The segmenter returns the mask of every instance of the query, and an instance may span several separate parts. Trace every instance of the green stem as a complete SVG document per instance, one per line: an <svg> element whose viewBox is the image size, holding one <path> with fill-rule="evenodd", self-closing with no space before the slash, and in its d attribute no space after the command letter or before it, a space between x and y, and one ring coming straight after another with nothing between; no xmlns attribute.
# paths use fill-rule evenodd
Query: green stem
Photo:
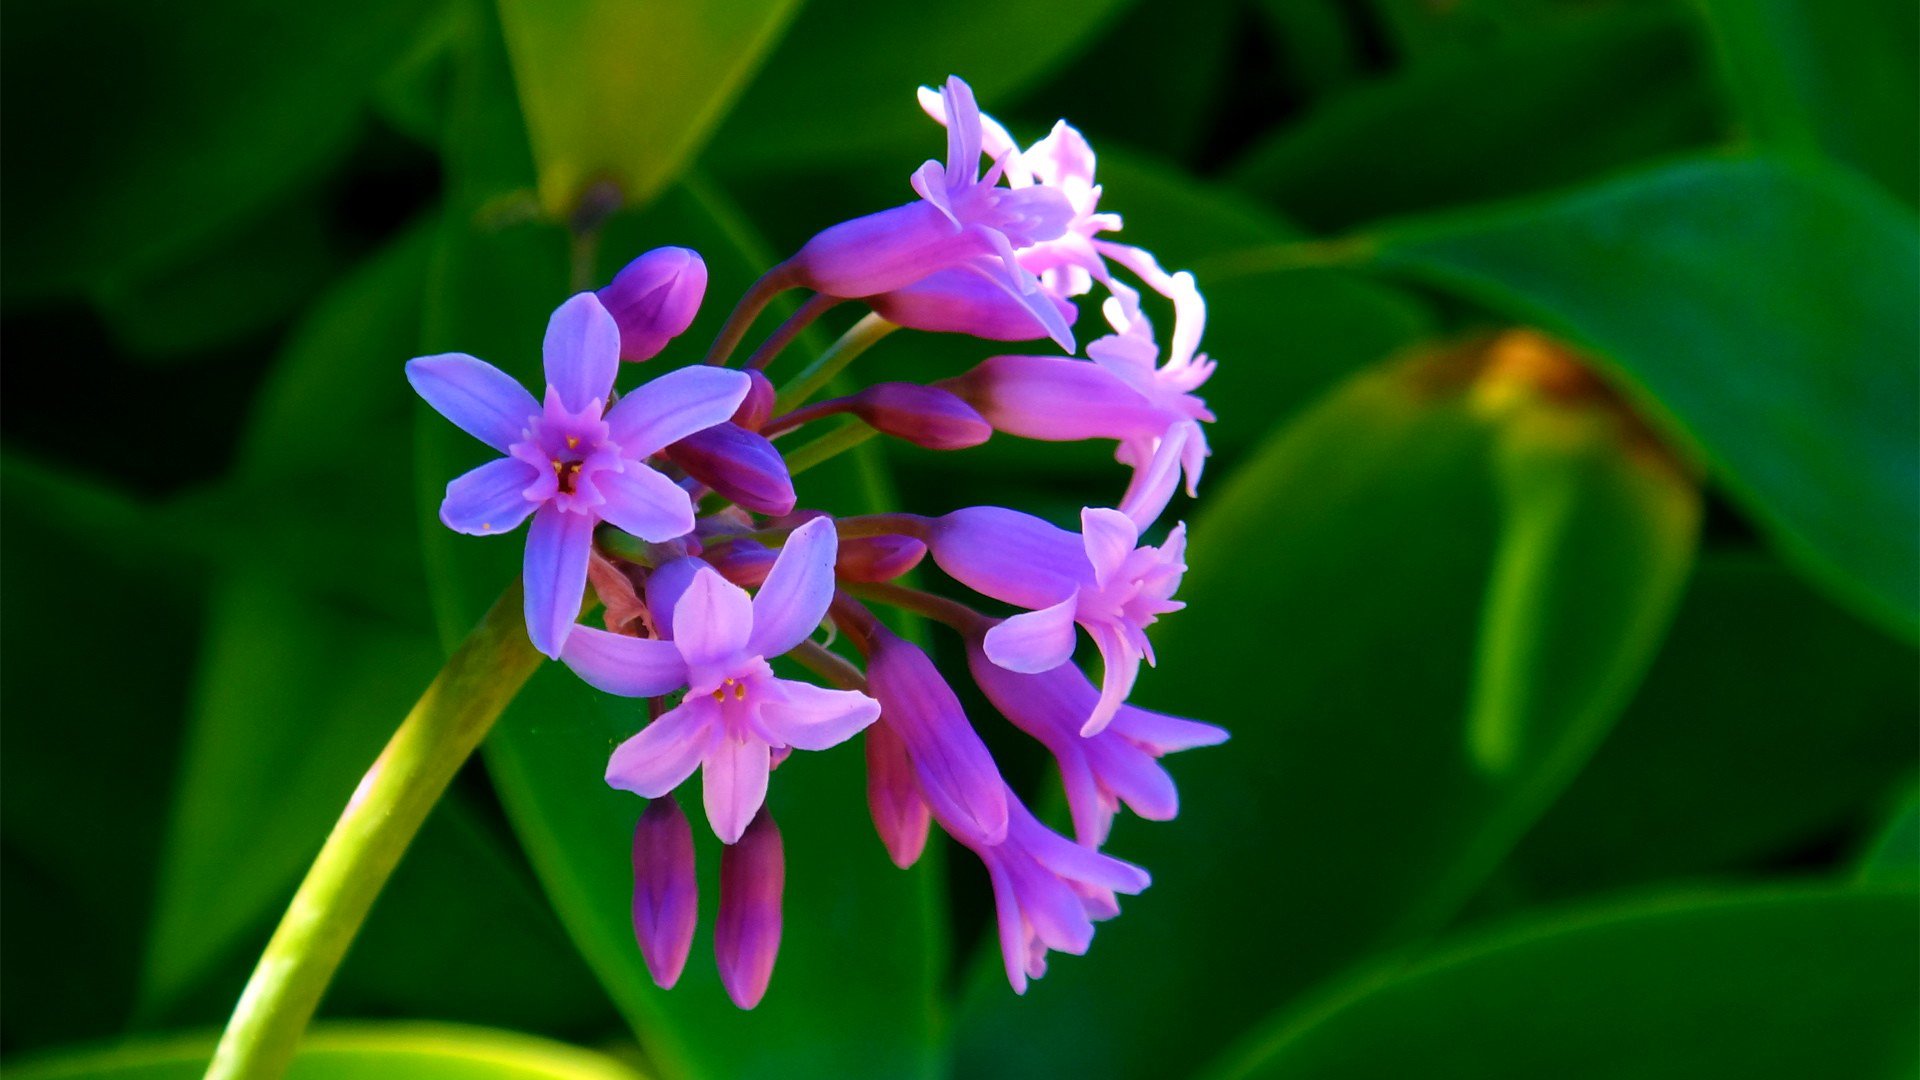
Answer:
<svg viewBox="0 0 1920 1080"><path fill-rule="evenodd" d="M776 413L784 413L807 401L830 383L846 366L872 346L899 327L870 312L831 345L778 394L776 401Z"/></svg>
<svg viewBox="0 0 1920 1080"><path fill-rule="evenodd" d="M205 1080L274 1080L286 1072L304 1030L352 940L405 849L453 777L540 662L525 633L520 588L516 582L498 601L449 659L361 781L298 890L244 989L207 1071Z"/></svg>
<svg viewBox="0 0 1920 1080"><path fill-rule="evenodd" d="M789 476L796 476L866 442L879 433L859 421L851 421L803 445L786 455Z"/></svg>

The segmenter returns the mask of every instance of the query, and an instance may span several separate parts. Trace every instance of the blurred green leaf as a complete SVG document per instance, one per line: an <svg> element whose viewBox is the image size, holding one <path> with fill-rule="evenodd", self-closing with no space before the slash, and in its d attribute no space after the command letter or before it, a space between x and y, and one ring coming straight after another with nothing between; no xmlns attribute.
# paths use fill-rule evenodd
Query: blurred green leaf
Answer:
<svg viewBox="0 0 1920 1080"><path fill-rule="evenodd" d="M1914 717L1920 714L1915 651L1827 602L1769 557L1756 553L1714 553L1703 558L1663 649L1615 730L1567 791L1516 850L1508 868L1523 897L1537 902L1673 879L1736 874L1744 864L1789 857L1862 817L1914 768Z"/></svg>
<svg viewBox="0 0 1920 1080"><path fill-rule="evenodd" d="M764 168L776 164L784 172L803 164L879 147L917 146L919 133L933 132L932 149L900 168L901 203L912 197L904 182L924 157L941 157L939 131L915 103L916 87L938 85L951 73L969 81L985 110L993 113L1084 45L1131 0L1095 0L1072 4L1038 4L1020 0L981 0L965 5L914 5L882 0L840 0L807 5L719 132L705 157L720 170Z"/></svg>
<svg viewBox="0 0 1920 1080"><path fill-rule="evenodd" d="M1908 212L1847 176L1763 161L1706 160L1683 163L1566 196L1404 225L1378 237L1378 264L1471 297L1503 313L1537 323L1599 355L1669 432L1696 445L1728 488L1788 552L1844 597L1911 638L1920 609L1920 423L1911 404L1920 397L1920 327L1913 306L1920 289L1920 233Z"/></svg>
<svg viewBox="0 0 1920 1080"><path fill-rule="evenodd" d="M10 170L0 203L8 228L7 304L89 289L104 277L124 270L153 275L333 164L347 148L370 86L407 49L437 0L267 5L221 0L185 8L119 0L81 0L13 8L0 49L0 85L9 156L35 167Z"/></svg>
<svg viewBox="0 0 1920 1080"><path fill-rule="evenodd" d="M1691 1078L1710 1075L1768 1078L1896 1076L1912 1067L1916 1033L1914 892L1902 889L1848 889L1821 886L1659 899L1628 906L1550 916L1439 952L1396 971L1388 968L1306 1013L1282 1020L1253 1051L1218 1075L1248 1080L1404 1076L1474 1078Z"/></svg>
<svg viewBox="0 0 1920 1080"><path fill-rule="evenodd" d="M393 1024L336 1024L319 1026L305 1040L287 1076L289 1080L613 1080L643 1080L640 1073L608 1057L566 1045L511 1032L449 1025L397 1023ZM18 1080L190 1080L201 1076L211 1055L212 1040L197 1037L139 1040L114 1046L59 1052L8 1067L8 1077Z"/></svg>
<svg viewBox="0 0 1920 1080"><path fill-rule="evenodd" d="M799 757L781 766L770 802L784 834L788 862L782 954L767 999L753 1012L737 1011L720 988L705 930L675 991L657 990L642 963L631 929L630 833L644 803L603 784L610 749L645 723L643 703L597 694L558 665L547 665L517 698L486 743L487 761L511 818L561 919L664 1075L675 1077L914 1075L932 1071L936 980L943 957L927 872L904 874L891 867L866 818L862 760L856 749ZM456 200L443 229L429 296L426 351L456 348L482 356L521 378L536 381L547 314L567 293L567 237L541 223L505 226L477 212L530 179L514 146L524 144L500 46L483 29L468 44L453 118ZM644 378L698 354L737 295L765 268L763 253L747 251L738 218L705 191L675 186L643 214L619 217L608 226L598 280L644 246L672 243L696 247L707 257L711 300L675 352L622 374ZM433 526L427 552L442 628L456 631L518 571L521 537L476 540L454 536ZM438 502L446 479L481 459L483 448L422 408L420 485L423 517ZM856 494L849 472L824 469L801 485L807 503L845 506ZM710 920L716 892L718 845L701 829L702 897Z"/></svg>
<svg viewBox="0 0 1920 1080"><path fill-rule="evenodd" d="M1920 884L1920 788L1910 784L1907 792L1880 828L1859 861L1857 872L1860 881L1875 883L1897 883Z"/></svg>
<svg viewBox="0 0 1920 1080"><path fill-rule="evenodd" d="M797 6L797 0L742 0L718 5L679 0L501 0L500 13L533 152L539 164L539 190L549 212L557 216L571 212L589 184L604 178L614 182L627 203L643 205L652 199L698 151L764 53L777 40Z"/></svg>
<svg viewBox="0 0 1920 1080"><path fill-rule="evenodd" d="M1221 488L1195 523L1181 614L1168 619L1158 647L1165 664L1141 682L1145 703L1224 724L1235 733L1231 751L1173 764L1187 796L1177 824L1118 823L1110 850L1152 869L1155 885L1101 932L1086 960L1063 959L1020 1001L983 970L961 1028L962 1068L972 1076L1048 1076L1076 1070L1120 1077L1172 1076L1233 1038L1267 1010L1371 951L1434 928L1470 894L1581 763L1631 689L1691 552L1697 495L1669 464L1639 453L1624 425L1549 451L1578 493L1571 520L1607 524L1592 537L1563 541L1545 594L1562 622L1533 645L1556 683L1506 695L1520 738L1506 771L1493 775L1471 758L1465 719L1503 509L1491 473L1500 441L1521 439L1543 404L1490 413L1474 400L1502 383L1488 378L1482 348L1405 361L1358 377L1275 436ZM1592 602L1599 588L1640 574L1648 580L1618 601Z"/></svg>
<svg viewBox="0 0 1920 1080"><path fill-rule="evenodd" d="M1844 4L1815 0L1697 0L1718 45L1722 68L1747 134L1759 144L1787 153L1825 152L1862 169L1910 205L1920 201L1920 95L1913 91L1920 78L1920 8L1905 0L1855 0Z"/></svg>
<svg viewBox="0 0 1920 1080"><path fill-rule="evenodd" d="M1695 30L1679 11L1654 8L1569 22L1405 70L1328 100L1303 120L1256 146L1228 173L1231 184L1264 198L1311 228L1328 231L1390 216L1556 188L1629 164L1709 142L1718 130L1715 93Z"/></svg>

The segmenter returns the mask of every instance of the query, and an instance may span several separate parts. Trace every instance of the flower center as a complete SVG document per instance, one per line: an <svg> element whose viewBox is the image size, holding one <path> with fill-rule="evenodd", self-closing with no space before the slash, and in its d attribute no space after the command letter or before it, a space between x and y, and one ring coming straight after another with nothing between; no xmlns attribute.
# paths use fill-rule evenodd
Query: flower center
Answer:
<svg viewBox="0 0 1920 1080"><path fill-rule="evenodd" d="M714 701L724 703L729 694L737 701L745 701L747 694L747 687L745 681L728 676L712 693Z"/></svg>
<svg viewBox="0 0 1920 1080"><path fill-rule="evenodd" d="M559 492L573 495L581 466L581 462L555 459L551 461ZM578 443L577 439L569 438L569 443Z"/></svg>

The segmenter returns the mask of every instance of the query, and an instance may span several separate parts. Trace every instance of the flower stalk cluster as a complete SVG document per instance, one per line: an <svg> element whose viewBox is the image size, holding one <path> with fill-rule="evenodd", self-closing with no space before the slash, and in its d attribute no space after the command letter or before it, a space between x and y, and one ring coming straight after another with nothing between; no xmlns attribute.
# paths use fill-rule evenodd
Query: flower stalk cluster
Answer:
<svg viewBox="0 0 1920 1080"><path fill-rule="evenodd" d="M1224 740L1221 728L1141 709L1127 700L1154 651L1148 629L1179 608L1186 528L1160 520L1177 492L1198 493L1212 415L1196 394L1214 366L1199 350L1206 309L1191 274L1166 272L1149 252L1115 241L1121 218L1101 208L1092 147L1065 122L1023 150L957 79L921 92L921 107L946 129L946 155L911 173L912 202L826 228L755 283L700 362L615 391L621 372L662 355L692 323L707 290L705 264L688 248L645 252L599 290L574 296L553 313L544 344L546 386L535 396L484 361L457 353L412 360L407 376L430 405L500 455L449 483L439 517L456 532L488 536L526 524L524 617L531 644L603 692L651 701L606 765L605 782L649 800L633 834L635 935L654 979L667 988L682 974L700 917L691 822L674 794L698 772L705 825L725 844L713 941L722 981L738 1006L751 1009L768 990L780 939L785 850L766 798L772 774L788 755L864 739L872 820L887 855L904 868L918 860L935 825L982 860L991 881L1007 975L1016 992L1044 972L1049 951L1082 953L1123 896L1148 887L1146 871L1102 851L1121 806L1153 821L1173 818L1179 804L1163 755ZM964 452L997 434L1044 441L1110 440L1127 475L1080 513L1077 531L1007 507L958 507L933 518L895 512L842 518L802 503L795 475L876 434L937 452ZM926 650L887 629L884 608L915 612L950 631L965 670L998 712L1055 757L1072 818L1070 837L1044 825L1007 784L952 685ZM877 380L841 397L820 396L868 347L899 328L1032 344L943 381ZM776 382L783 355L810 322L844 304L867 313L815 363ZM811 294L741 360L737 358L767 303L795 288ZM1106 330L1076 355L1081 302L1097 290ZM902 583L927 558L968 601ZM1142 307L1149 293L1173 315L1164 344ZM1097 679L1075 664L1098 656ZM597 600L598 626L578 620Z"/></svg>

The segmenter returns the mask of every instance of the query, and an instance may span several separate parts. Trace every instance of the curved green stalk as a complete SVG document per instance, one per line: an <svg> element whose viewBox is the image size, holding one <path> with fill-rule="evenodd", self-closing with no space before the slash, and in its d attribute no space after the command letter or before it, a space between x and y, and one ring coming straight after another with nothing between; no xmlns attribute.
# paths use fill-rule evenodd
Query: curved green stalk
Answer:
<svg viewBox="0 0 1920 1080"><path fill-rule="evenodd" d="M803 404L823 389L854 359L899 327L876 314L870 313L857 322L778 393L775 413L783 413Z"/></svg>

